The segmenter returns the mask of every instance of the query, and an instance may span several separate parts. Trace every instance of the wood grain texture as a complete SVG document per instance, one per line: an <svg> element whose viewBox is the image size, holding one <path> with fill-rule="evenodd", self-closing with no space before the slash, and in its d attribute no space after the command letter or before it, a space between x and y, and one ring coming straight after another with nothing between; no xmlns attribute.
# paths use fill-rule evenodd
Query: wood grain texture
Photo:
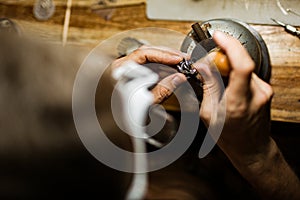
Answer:
<svg viewBox="0 0 300 200"><path fill-rule="evenodd" d="M81 7L81 8L85 7L90 8L90 7L95 8L99 8L116 7L120 7L124 6L141 4L146 2L146 0L119 0L115 1L107 0L74 0L73 2L73 6L76 7ZM0 4L1 3L8 5L31 6L37 1L35 0L0 0ZM67 1L65 0L53 0L54 4L58 6L65 6L67 3Z"/></svg>
<svg viewBox="0 0 300 200"><path fill-rule="evenodd" d="M98 7L98 11L92 11L91 6L94 1L73 0L73 4L67 45L73 45L81 47L86 50L90 50L103 41L121 32L139 28L154 27L165 28L171 30L176 31L185 35L192 29L190 27L193 22L165 21L155 21L147 19L144 1L119 1L118 6L102 7ZM273 120L293 122L300 122L300 39L285 32L283 28L276 26L272 26L252 25L262 36L266 43L269 50L272 66L272 72L271 83L274 89L275 94L272 103L271 115ZM56 43L61 43L65 10L67 1L60 0L54 1L56 5L56 11L53 17L49 20L45 22L37 21L32 14L33 0L23 0L19 1L9 0L0 0L0 17L9 17L20 25L23 33L26 35L34 35L49 42ZM167 36L162 32L155 32L151 33L140 30L136 36L141 38L146 37L151 38L157 41L164 41ZM179 36L177 40L174 36L171 47L180 46L182 41Z"/></svg>

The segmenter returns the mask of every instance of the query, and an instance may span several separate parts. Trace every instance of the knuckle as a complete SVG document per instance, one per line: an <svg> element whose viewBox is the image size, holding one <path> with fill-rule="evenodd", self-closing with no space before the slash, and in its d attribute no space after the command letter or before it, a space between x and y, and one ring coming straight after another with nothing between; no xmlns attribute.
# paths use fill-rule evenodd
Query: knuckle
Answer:
<svg viewBox="0 0 300 200"><path fill-rule="evenodd" d="M159 94L158 92L157 100L160 102L167 98L170 94L170 90L168 88L164 87L161 86L159 89Z"/></svg>
<svg viewBox="0 0 300 200"><path fill-rule="evenodd" d="M264 106L270 102L272 97L272 94L270 93L266 94L262 94L259 98L258 100L257 98L257 105L259 108Z"/></svg>
<svg viewBox="0 0 300 200"><path fill-rule="evenodd" d="M269 85L267 85L267 90L266 88L268 99L272 99L273 95L274 97L274 92L273 88Z"/></svg>
<svg viewBox="0 0 300 200"><path fill-rule="evenodd" d="M137 47L137 50L142 50L147 49L152 47L152 46L145 44L141 45L138 49Z"/></svg>
<svg viewBox="0 0 300 200"><path fill-rule="evenodd" d="M153 48L153 47L149 45L143 44L143 45L137 48L133 51L132 52L131 54L135 56L138 55L142 55L147 54L147 52Z"/></svg>
<svg viewBox="0 0 300 200"><path fill-rule="evenodd" d="M264 92L261 92L256 99L256 100L258 107L262 107L269 103L271 100L274 94L272 87L269 85L267 85L264 90Z"/></svg>
<svg viewBox="0 0 300 200"><path fill-rule="evenodd" d="M254 71L254 70L256 66L256 65L253 59L249 58L250 59L248 68L250 69L248 70Z"/></svg>
<svg viewBox="0 0 300 200"><path fill-rule="evenodd" d="M250 73L254 71L255 70L255 66L256 66L254 61L250 58L249 57L249 62L247 66L245 67L245 71L248 73Z"/></svg>
<svg viewBox="0 0 300 200"><path fill-rule="evenodd" d="M242 67L239 68L239 71L245 74L249 74L253 72L255 69L256 65L254 61L249 57L246 62L243 62Z"/></svg>
<svg viewBox="0 0 300 200"><path fill-rule="evenodd" d="M131 52L133 53L129 54L131 56L136 56L142 54L146 49L147 48L144 49L140 47L138 48Z"/></svg>

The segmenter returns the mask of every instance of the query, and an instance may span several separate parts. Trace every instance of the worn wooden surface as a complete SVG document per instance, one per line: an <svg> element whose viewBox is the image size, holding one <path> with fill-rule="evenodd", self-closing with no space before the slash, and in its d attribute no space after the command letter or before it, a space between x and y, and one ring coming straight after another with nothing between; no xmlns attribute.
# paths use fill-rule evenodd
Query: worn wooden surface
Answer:
<svg viewBox="0 0 300 200"><path fill-rule="evenodd" d="M98 1L73 0L73 4L70 22L67 45L73 45L81 47L88 51L94 48L101 42L121 32L138 28L149 27L156 27L165 28L179 32L185 35L190 31L190 27L193 22L163 21L156 21L148 20L145 13L145 0L121 0L116 3L108 3L105 5L95 5ZM269 49L272 65L272 74L271 83L274 89L275 93L272 103L272 120L295 122L300 122L300 40L296 37L292 36L284 31L282 27L272 26L253 25L254 28L261 34ZM0 0L0 17L8 17L13 20L20 26L23 33L30 35L35 35L49 42L56 43L61 43L62 39L62 34L66 4L66 0L58 0L54 1L56 5L56 11L53 17L46 22L37 21L32 14L34 0ZM165 33L161 32L150 33L140 30L140 37L152 37L162 41L166 38ZM183 41L175 41L179 45ZM99 9L92 11L91 7Z"/></svg>

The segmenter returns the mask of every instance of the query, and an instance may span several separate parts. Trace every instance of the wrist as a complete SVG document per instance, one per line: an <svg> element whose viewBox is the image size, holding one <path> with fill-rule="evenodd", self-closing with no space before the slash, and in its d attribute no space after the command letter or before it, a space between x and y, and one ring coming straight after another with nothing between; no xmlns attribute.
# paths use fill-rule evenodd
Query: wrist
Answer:
<svg viewBox="0 0 300 200"><path fill-rule="evenodd" d="M271 137L267 137L261 144L256 143L252 143L252 145L247 144L243 143L243 145L238 145L234 143L229 143L222 140L218 142L219 146L234 166L245 178L250 177L255 175L255 177L259 176L259 175L264 173L264 171L269 169L275 165L281 155L281 153L273 139Z"/></svg>
<svg viewBox="0 0 300 200"><path fill-rule="evenodd" d="M259 175L264 174L265 171L276 166L280 158L284 159L283 158L280 151L277 146L275 142L270 137L270 139L267 143L266 142L264 147L258 148L252 154L244 155L239 155L235 157L231 158L234 165L238 168L241 173L245 175L249 174L249 176L253 176L254 174Z"/></svg>
<svg viewBox="0 0 300 200"><path fill-rule="evenodd" d="M230 137L226 137L226 133L219 138L218 145L231 161L235 167L242 168L252 168L258 167L268 161L271 161L272 157L275 157L276 154L280 152L276 144L271 137L267 136L263 136L263 134L259 135L257 134L251 137L246 138L239 138L233 141Z"/></svg>
<svg viewBox="0 0 300 200"><path fill-rule="evenodd" d="M228 156L232 163L240 173L256 190L258 194L262 197L266 199L300 199L300 185L299 180L296 175L285 160L282 154L274 141L271 137L269 142L265 149L259 153L250 156L238 157L230 157Z"/></svg>

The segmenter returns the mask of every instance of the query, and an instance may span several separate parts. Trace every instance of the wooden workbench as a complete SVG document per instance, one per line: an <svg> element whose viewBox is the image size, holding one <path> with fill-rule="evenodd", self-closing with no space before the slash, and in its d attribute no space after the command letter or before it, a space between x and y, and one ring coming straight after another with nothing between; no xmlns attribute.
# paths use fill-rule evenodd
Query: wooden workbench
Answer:
<svg viewBox="0 0 300 200"><path fill-rule="evenodd" d="M115 3L97 6L94 4L93 8L98 8L97 12L91 10L91 5L98 1L80 0L73 0L72 10L69 27L67 45L75 45L90 50L103 41L123 31L146 27L156 27L165 28L183 33L185 36L191 29L190 27L193 22L164 21L154 21L147 19L145 12L145 0L120 0ZM285 32L283 28L276 26L272 26L252 25L262 36L268 46L272 64L272 74L271 83L274 89L275 93L272 103L272 120L294 122L300 122L300 40L296 37L292 36ZM58 0L54 1L56 5L56 11L53 17L47 21L37 21L32 14L34 0L0 0L0 17L7 17L15 21L21 27L23 34L34 34L49 42L57 43L61 43L65 14L67 0ZM156 32L155 37L160 34ZM166 36L162 35L162 38Z"/></svg>

